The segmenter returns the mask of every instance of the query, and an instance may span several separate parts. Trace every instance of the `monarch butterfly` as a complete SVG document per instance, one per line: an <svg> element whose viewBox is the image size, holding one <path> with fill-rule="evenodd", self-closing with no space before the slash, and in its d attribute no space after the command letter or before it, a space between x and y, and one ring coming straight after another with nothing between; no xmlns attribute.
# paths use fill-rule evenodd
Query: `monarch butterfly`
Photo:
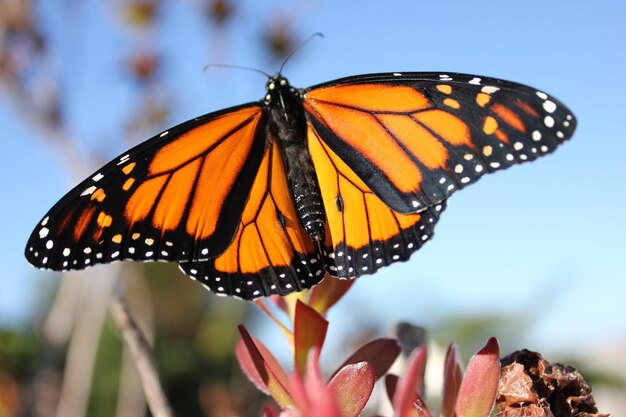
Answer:
<svg viewBox="0 0 626 417"><path fill-rule="evenodd" d="M66 271L124 259L177 262L183 272L215 293L251 299L272 294L286 294L316 285L327 273L338 278L352 278L368 274L397 261L405 261L433 235L433 229L449 196L487 173L548 154L572 135L577 122L568 108L545 93L520 84L482 76L448 73L389 73L353 76L302 89L295 89L280 73L268 78L266 95L262 100L207 114L165 131L117 157L74 188L45 215L31 235L24 254L35 267Z"/></svg>

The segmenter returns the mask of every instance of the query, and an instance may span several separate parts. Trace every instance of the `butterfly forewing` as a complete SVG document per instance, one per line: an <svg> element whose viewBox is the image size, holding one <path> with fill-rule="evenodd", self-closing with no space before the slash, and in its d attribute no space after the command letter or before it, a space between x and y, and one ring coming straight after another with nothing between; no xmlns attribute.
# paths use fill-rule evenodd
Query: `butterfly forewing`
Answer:
<svg viewBox="0 0 626 417"><path fill-rule="evenodd" d="M96 263L105 263L121 259L183 261L205 259L217 256L227 248L233 237L250 188L259 166L265 145L264 133L265 113L260 105L249 104L200 117L170 129L130 150L103 167L71 191L48 212L30 237L26 250L26 257L35 266L57 270L80 269Z"/></svg>
<svg viewBox="0 0 626 417"><path fill-rule="evenodd" d="M457 190L473 182L486 173L531 160L550 152L572 135L576 122L569 109L557 100L540 91L519 84L490 78L459 74L415 73L397 73L352 77L313 87L305 91L305 106L309 123L323 140L386 205L401 213L421 211L447 198Z"/></svg>

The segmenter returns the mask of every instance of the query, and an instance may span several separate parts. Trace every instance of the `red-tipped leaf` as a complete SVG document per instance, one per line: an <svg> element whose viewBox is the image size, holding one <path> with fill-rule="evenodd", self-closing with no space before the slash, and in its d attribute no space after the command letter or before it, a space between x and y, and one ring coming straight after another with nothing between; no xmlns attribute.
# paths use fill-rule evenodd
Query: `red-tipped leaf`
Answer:
<svg viewBox="0 0 626 417"><path fill-rule="evenodd" d="M463 377L463 372L459 363L457 346L452 342L448 347L445 358L444 369L444 382L440 417L454 417L454 409L460 387Z"/></svg>
<svg viewBox="0 0 626 417"><path fill-rule="evenodd" d="M295 407L298 412L299 417L342 417L338 404L333 392L322 380L319 365L319 350L316 348L312 348L305 375L295 372L290 377L290 389L293 394Z"/></svg>
<svg viewBox="0 0 626 417"><path fill-rule="evenodd" d="M268 395L271 395L264 379L258 371L251 354L243 340L239 340L236 345L235 350L235 354L239 364L243 372L249 380L251 382L256 386L258 390Z"/></svg>
<svg viewBox="0 0 626 417"><path fill-rule="evenodd" d="M296 303L294 321L294 361L296 370L300 373L304 373L307 365L307 359L312 348L321 348L325 339L328 326L328 322L315 310L299 300Z"/></svg>
<svg viewBox="0 0 626 417"><path fill-rule="evenodd" d="M266 347L258 340L252 337L247 331L243 325L239 325L239 329L245 349L240 348L241 353L237 356L244 371L251 381L256 385L264 392L269 392L277 403L283 408L292 404L293 401L287 389L288 383L287 376L276 360ZM257 372L251 372L252 368ZM247 352L247 355L242 353Z"/></svg>
<svg viewBox="0 0 626 417"><path fill-rule="evenodd" d="M459 390L458 397L456 402L455 411L457 417L486 417L490 414L496 397L500 373L499 354L499 348L497 340L493 337L487 341L485 346L473 356L469 363L464 377Z"/></svg>
<svg viewBox="0 0 626 417"><path fill-rule="evenodd" d="M393 408L395 411L395 417L408 417L415 413L414 403L417 399L423 383L427 355L425 347L422 346L413 351L407 362L407 367L404 374L398 382L393 399Z"/></svg>
<svg viewBox="0 0 626 417"><path fill-rule="evenodd" d="M384 381L386 392L390 402L392 402L394 398L399 378L398 376L391 374L387 374L385 377Z"/></svg>
<svg viewBox="0 0 626 417"><path fill-rule="evenodd" d="M376 379L374 368L368 362L358 362L360 363L350 364L343 367L338 371L329 383L329 387L333 392L343 417L358 417L370 398Z"/></svg>
<svg viewBox="0 0 626 417"><path fill-rule="evenodd" d="M365 361L369 363L373 368L377 379L383 376L389 369L400 353L400 348L395 339L390 339L381 338L372 341L362 346L344 362L335 374L341 369L347 365Z"/></svg>

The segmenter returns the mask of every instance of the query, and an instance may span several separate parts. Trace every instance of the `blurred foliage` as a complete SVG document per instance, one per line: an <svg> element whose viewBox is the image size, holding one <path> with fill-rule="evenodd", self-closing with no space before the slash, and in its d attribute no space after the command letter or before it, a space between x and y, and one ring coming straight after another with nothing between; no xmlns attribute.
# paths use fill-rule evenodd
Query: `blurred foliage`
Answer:
<svg viewBox="0 0 626 417"><path fill-rule="evenodd" d="M23 377L32 372L36 367L38 358L42 349L40 341L36 335L27 330L15 331L4 329L0 329L0 369L19 377Z"/></svg>

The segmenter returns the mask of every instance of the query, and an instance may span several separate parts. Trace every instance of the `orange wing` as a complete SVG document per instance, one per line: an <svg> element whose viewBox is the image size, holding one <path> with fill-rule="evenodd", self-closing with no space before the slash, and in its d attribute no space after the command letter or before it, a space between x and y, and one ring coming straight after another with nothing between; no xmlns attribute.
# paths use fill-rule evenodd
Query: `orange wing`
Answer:
<svg viewBox="0 0 626 417"><path fill-rule="evenodd" d="M459 74L415 73L395 73L350 77L310 88L304 91L307 120L325 144L388 206L401 213L419 212L446 199L455 191L475 181L485 173L534 159L553 150L572 135L577 122L567 107L547 94L519 84L490 78Z"/></svg>
<svg viewBox="0 0 626 417"><path fill-rule="evenodd" d="M276 141L272 140L263 157L260 168L256 177L233 241L226 251L216 258L201 262L190 262L180 263L181 270L186 274L219 295L230 295L246 299L251 299L272 294L285 294L311 287L320 281L324 275L323 262L299 220L288 184L280 151Z"/></svg>
<svg viewBox="0 0 626 417"><path fill-rule="evenodd" d="M394 262L407 260L413 252L417 250L432 237L435 225L445 205L445 201L438 204L419 213L409 214L400 214L391 209L376 196L371 190L355 173L317 134L310 126L307 135L309 149L317 174L326 213L327 224L325 248L325 262L327 270L331 275L344 278L351 278L373 273L380 268Z"/></svg>
<svg viewBox="0 0 626 417"><path fill-rule="evenodd" d="M253 180L258 170L265 145L265 113L259 104L249 104L202 116L177 126L141 144L109 163L71 191L48 212L30 237L26 250L26 257L34 266L58 270L81 269L90 265L124 259L182 261L207 259L223 252L232 240Z"/></svg>

